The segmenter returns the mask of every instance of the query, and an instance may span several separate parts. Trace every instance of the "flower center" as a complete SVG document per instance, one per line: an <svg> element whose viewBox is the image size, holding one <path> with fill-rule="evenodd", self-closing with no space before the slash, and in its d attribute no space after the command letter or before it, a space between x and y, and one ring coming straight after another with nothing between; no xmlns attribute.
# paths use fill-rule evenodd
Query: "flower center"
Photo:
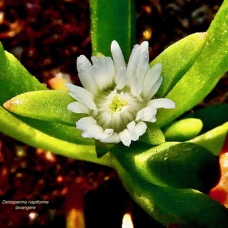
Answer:
<svg viewBox="0 0 228 228"><path fill-rule="evenodd" d="M115 90L113 91L106 91L98 95L98 96L95 100L95 102L97 106L98 112L93 114L92 114L94 118L101 127L105 129L114 129L115 132L119 132L125 129L128 123L129 123L134 120L135 120L137 113L141 108L145 106L145 103L141 102L138 101L131 93L122 91L119 93Z"/></svg>
<svg viewBox="0 0 228 228"><path fill-rule="evenodd" d="M110 111L112 112L110 113L113 113L117 111L121 111L123 107L124 106L128 105L128 103L126 99L120 99L118 95L116 95L113 97L112 104L111 102L109 106L108 106Z"/></svg>

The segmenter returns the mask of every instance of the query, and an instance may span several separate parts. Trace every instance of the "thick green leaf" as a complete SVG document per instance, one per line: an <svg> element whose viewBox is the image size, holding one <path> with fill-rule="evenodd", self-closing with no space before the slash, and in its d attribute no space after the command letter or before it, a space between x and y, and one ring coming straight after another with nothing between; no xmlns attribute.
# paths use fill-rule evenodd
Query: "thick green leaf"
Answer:
<svg viewBox="0 0 228 228"><path fill-rule="evenodd" d="M81 160L88 161L109 166L110 166L110 159L106 156L99 160L96 156L94 144L91 140L86 140L79 136L79 132L74 127L42 121L23 118L19 119L7 111L2 107L0 107L0 132L25 143L32 146L45 149L61 155ZM16 58L8 52L4 51L2 45L0 45L0 102L2 103L17 95L29 91L40 90L44 90L47 88L42 84L26 70ZM60 95L57 102L59 106L63 105L62 102ZM34 112L35 103L31 104L30 109ZM45 116L49 116L49 112L45 112ZM46 100L47 104L50 101Z"/></svg>
<svg viewBox="0 0 228 228"><path fill-rule="evenodd" d="M11 98L17 95L28 91L41 90L45 90L46 86L42 84L26 70L16 58L11 54L5 51L4 50L1 43L0 44L0 102L1 104Z"/></svg>
<svg viewBox="0 0 228 228"><path fill-rule="evenodd" d="M202 120L203 124L202 134L197 137L190 140L192 142L202 146L206 148L216 155L219 155L223 146L226 136L228 133L228 104L217 104L192 112L185 117L190 118L194 117Z"/></svg>
<svg viewBox="0 0 228 228"><path fill-rule="evenodd" d="M139 143L135 143L132 147L128 148L118 145L115 146L111 149L114 155L122 166L132 174L140 176L151 183L162 186L169 186L181 188L193 188L205 192L212 188L218 180L219 174L219 166L217 157L212 154L205 148L191 143L183 143L171 142L169 143L165 143L155 147L151 148Z"/></svg>
<svg viewBox="0 0 228 228"><path fill-rule="evenodd" d="M23 116L42 120L51 121L58 123L62 123L76 126L75 123L83 115L73 113L67 109L67 105L76 100L70 97L66 91L54 90L44 90L46 91L40 90L42 91L36 91L24 93L17 96L4 103L4 107L11 112Z"/></svg>
<svg viewBox="0 0 228 228"><path fill-rule="evenodd" d="M142 142L152 145L159 145L165 142L165 138L163 133L156 123L147 123L148 128L147 129L146 133L139 138L139 141Z"/></svg>
<svg viewBox="0 0 228 228"><path fill-rule="evenodd" d="M202 52L196 61L190 69L179 81L168 94L167 97L172 100L176 103L176 108L171 110L159 110L157 116L159 126L164 126L184 113L193 107L201 101L214 87L223 74L228 70L228 57L227 53L228 45L228 34L227 30L228 24L228 1L224 1L217 14L210 26L208 30L208 41L205 46Z"/></svg>
<svg viewBox="0 0 228 228"><path fill-rule="evenodd" d="M211 151L214 155L218 155L220 154L224 144L226 137L228 133L228 122L226 122L226 123L211 130L189 141L191 142L199 145L204 147Z"/></svg>
<svg viewBox="0 0 228 228"><path fill-rule="evenodd" d="M228 224L228 210L224 206L213 200L206 195L196 190L190 189L179 189L168 187L163 187L154 185L148 182L134 173L131 173L127 170L121 166L121 164L116 161L115 164L116 169L122 181L124 186L134 200L151 216L167 227L172 224L173 225L177 225L179 227L192 227L223 228L224 224Z"/></svg>
<svg viewBox="0 0 228 228"><path fill-rule="evenodd" d="M165 97L168 93L190 68L196 60L203 49L206 43L207 39L207 33L196 33L188 36L175 43L167 48L158 56L151 62L151 66L157 63L162 63L162 74L164 78L161 86L157 94L158 97Z"/></svg>
<svg viewBox="0 0 228 228"><path fill-rule="evenodd" d="M114 145L115 144L107 143L103 143L98 140L95 141L95 142L97 157L100 158L110 151L110 150Z"/></svg>
<svg viewBox="0 0 228 228"><path fill-rule="evenodd" d="M94 145L81 145L65 141L66 140L59 139L45 133L40 130L33 127L17 118L7 111L4 108L0 107L0 132L20 141L25 143L31 146L44 149L49 150L57 154L75 159L86 161L108 166L112 166L111 160L108 154L99 159L97 158Z"/></svg>
<svg viewBox="0 0 228 228"><path fill-rule="evenodd" d="M58 123L54 122L44 121L36 119L33 119L25 117L19 116L14 116L17 117L26 124L27 124L31 127L36 129L42 132L55 138L56 138L69 142L82 145L93 145L95 144L94 139L90 139L82 137L81 134L82 132L75 127L76 126L71 126Z"/></svg>
<svg viewBox="0 0 228 228"><path fill-rule="evenodd" d="M91 33L93 56L100 52L105 55L110 56L110 45L113 40L117 40L121 47L123 51L124 55L126 59L129 57L132 47L135 43L135 8L134 1L130 0L117 0L113 1L99 0L90 0L91 14Z"/></svg>
<svg viewBox="0 0 228 228"><path fill-rule="evenodd" d="M192 118L186 118L178 121L175 121L173 122L164 129L164 134L166 141L179 141L183 142L184 141L189 140L195 137L199 134L202 129L203 125L202 121L200 119Z"/></svg>
<svg viewBox="0 0 228 228"><path fill-rule="evenodd" d="M227 122L228 122L228 104L214 104L216 105L209 106L205 108L200 109L193 112L184 117L187 118L199 118L203 122L203 126L202 133L203 133L212 129Z"/></svg>

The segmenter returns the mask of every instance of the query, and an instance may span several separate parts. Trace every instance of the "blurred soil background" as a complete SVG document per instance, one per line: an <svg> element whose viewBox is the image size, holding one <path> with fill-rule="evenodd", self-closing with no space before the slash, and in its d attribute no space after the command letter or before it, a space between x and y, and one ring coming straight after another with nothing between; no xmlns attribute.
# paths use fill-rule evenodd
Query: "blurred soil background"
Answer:
<svg viewBox="0 0 228 228"><path fill-rule="evenodd" d="M108 168L55 155L47 151L30 147L0 133L0 200L40 200L50 201L48 205L41 204L36 206L36 210L15 210L15 205L5 205L0 202L0 227L66 227L66 222L73 207L79 212L83 210L83 198L85 211L84 212L86 227L91 228L99 227L120 228L122 222L123 214L130 210L135 228L162 227L159 223L153 220L138 207L129 197L123 188L115 172ZM78 0L0 0L0 39L5 49L15 55L28 70L42 82L50 86L50 79L58 77L70 78L73 83L78 83L76 64L76 59L81 53L90 58L91 52L89 6L88 1ZM136 0L137 22L136 27L138 44L143 40L148 40L151 48L150 53L151 60L169 45L191 33L206 31L223 0L210 0L206 1L198 0ZM225 76L200 106L205 106L212 103L221 102L227 102L227 92L228 80Z"/></svg>

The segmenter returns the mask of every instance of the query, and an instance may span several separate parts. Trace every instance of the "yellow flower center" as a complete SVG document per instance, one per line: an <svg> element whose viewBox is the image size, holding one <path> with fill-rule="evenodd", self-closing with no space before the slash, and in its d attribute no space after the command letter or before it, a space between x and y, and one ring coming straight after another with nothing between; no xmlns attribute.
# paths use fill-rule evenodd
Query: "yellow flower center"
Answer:
<svg viewBox="0 0 228 228"><path fill-rule="evenodd" d="M128 104L127 100L123 99L120 99L118 95L115 95L113 98L112 102L110 103L108 107L111 113L113 113L117 111L121 111L124 106L128 105Z"/></svg>
<svg viewBox="0 0 228 228"><path fill-rule="evenodd" d="M116 90L112 91L104 91L100 93L98 97L96 97L95 102L97 106L98 112L91 113L92 116L103 129L114 129L114 131L118 133L126 128L127 124L135 120L138 111L144 107L145 103L139 101L129 93L127 92L123 92L119 93L117 92L119 91Z"/></svg>

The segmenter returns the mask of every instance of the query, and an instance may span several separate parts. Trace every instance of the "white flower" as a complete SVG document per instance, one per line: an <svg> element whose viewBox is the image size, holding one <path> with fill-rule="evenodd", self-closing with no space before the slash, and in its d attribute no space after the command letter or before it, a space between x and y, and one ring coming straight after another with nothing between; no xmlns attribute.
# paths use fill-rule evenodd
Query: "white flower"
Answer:
<svg viewBox="0 0 228 228"><path fill-rule="evenodd" d="M103 56L91 56L92 63L83 55L79 56L77 60L77 67L80 80L84 88L70 84L66 84L70 94L76 101L69 104L67 108L71 111L77 113L82 113L87 114L87 117L83 117L76 123L76 127L82 131L82 136L86 138L94 138L105 143L117 143L121 141L124 145L129 146L131 141L135 141L146 132L147 126L145 122L156 122L156 114L158 108L164 108L168 109L175 108L175 102L165 98L153 99L153 97L158 90L162 82L161 72L162 68L161 64L157 64L150 69L149 62L148 42L144 42L140 45L135 45L130 56L128 64L126 65L122 52L117 42L113 40L111 47L112 58Z"/></svg>

